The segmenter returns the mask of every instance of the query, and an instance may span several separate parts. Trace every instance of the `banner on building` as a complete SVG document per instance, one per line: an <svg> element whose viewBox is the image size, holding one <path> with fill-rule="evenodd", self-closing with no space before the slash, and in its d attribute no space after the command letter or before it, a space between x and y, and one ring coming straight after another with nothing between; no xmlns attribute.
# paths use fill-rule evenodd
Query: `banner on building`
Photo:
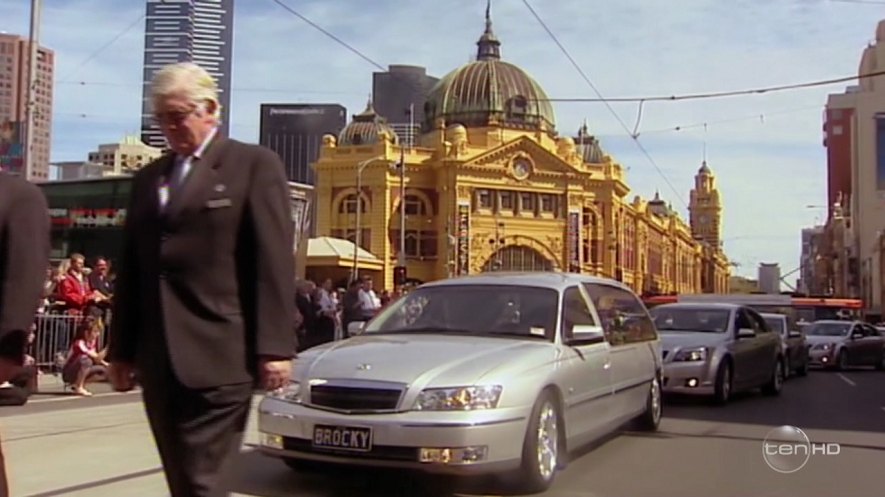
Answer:
<svg viewBox="0 0 885 497"><path fill-rule="evenodd" d="M0 123L0 170L15 174L19 174L23 173L24 167L24 145L22 141L23 136L22 131L22 123L5 120Z"/></svg>
<svg viewBox="0 0 885 497"><path fill-rule="evenodd" d="M580 272L581 268L581 242L580 238L581 214L579 211L572 211L568 213L567 229L568 267L570 272Z"/></svg>
<svg viewBox="0 0 885 497"><path fill-rule="evenodd" d="M459 204L457 211L457 261L455 275L465 275L469 273L470 253L469 249L470 245L470 204Z"/></svg>
<svg viewBox="0 0 885 497"><path fill-rule="evenodd" d="M291 205L292 218L294 225L295 236L294 245L296 249L298 248L302 237L308 236L310 228L311 214L311 202L309 198L297 198L293 197L290 199Z"/></svg>

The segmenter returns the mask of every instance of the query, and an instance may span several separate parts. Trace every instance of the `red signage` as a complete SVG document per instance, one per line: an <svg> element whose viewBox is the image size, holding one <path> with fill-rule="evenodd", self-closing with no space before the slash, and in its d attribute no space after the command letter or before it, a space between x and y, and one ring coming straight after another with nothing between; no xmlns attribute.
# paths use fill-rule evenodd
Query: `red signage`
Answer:
<svg viewBox="0 0 885 497"><path fill-rule="evenodd" d="M58 208L51 208L49 211L52 225L58 227L94 228L117 227L122 227L124 223L126 214L126 209L88 209L78 208L74 209Z"/></svg>

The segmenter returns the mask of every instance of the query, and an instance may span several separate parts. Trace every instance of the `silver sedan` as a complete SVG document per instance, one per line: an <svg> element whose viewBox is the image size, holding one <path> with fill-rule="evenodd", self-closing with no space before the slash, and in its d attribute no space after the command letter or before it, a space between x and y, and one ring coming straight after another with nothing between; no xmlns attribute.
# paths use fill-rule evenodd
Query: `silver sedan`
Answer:
<svg viewBox="0 0 885 497"><path fill-rule="evenodd" d="M852 366L874 366L880 370L885 369L885 338L878 329L866 323L860 322L829 320L821 320L813 323L805 329L806 338L811 347L809 353L812 365L845 369Z"/></svg>
<svg viewBox="0 0 885 497"><path fill-rule="evenodd" d="M655 307L651 312L663 343L664 371L664 392L712 396L717 403L725 404L735 391L762 387L765 393L776 395L780 393L785 375L783 350L780 337L770 330L762 317L751 308L732 304L668 304Z"/></svg>
<svg viewBox="0 0 885 497"><path fill-rule="evenodd" d="M655 329L643 304L629 288L609 280L553 273L480 275L431 283L412 291L381 312L356 337L307 350L296 360L291 386L266 397L259 406L260 450L297 468L305 461L407 468L455 474L513 472L527 491L540 491L550 486L557 470L566 465L568 451L619 428L624 422L634 421L639 428L656 430L661 416L660 385L660 349Z"/></svg>

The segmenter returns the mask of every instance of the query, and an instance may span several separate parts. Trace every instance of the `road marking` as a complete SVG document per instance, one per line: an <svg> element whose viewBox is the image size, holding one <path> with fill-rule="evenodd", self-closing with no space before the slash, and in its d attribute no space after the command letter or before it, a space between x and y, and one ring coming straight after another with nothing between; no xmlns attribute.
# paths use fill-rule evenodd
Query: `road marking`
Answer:
<svg viewBox="0 0 885 497"><path fill-rule="evenodd" d="M837 373L837 376L847 383L852 386L856 386L856 383L841 373Z"/></svg>
<svg viewBox="0 0 885 497"><path fill-rule="evenodd" d="M130 391L128 392L111 392L95 394L90 397L85 397L73 394L61 395L57 397L45 398L40 398L36 399L32 397L28 400L28 404L35 404L52 402L69 401L80 400L90 398L99 398L111 396L120 396L132 394L141 392L135 391Z"/></svg>

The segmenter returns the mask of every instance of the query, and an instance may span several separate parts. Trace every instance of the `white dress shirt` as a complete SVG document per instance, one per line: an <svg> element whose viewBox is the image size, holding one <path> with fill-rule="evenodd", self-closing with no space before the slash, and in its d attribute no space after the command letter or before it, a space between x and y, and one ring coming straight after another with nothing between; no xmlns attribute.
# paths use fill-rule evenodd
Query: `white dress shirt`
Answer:
<svg viewBox="0 0 885 497"><path fill-rule="evenodd" d="M165 208L169 200L171 191L177 189L184 183L192 168L192 160L201 158L206 149L217 133L217 128L213 128L201 144L193 154L186 157L176 154L174 160L175 162L171 173L171 177L165 180L159 189L159 198L161 208Z"/></svg>

